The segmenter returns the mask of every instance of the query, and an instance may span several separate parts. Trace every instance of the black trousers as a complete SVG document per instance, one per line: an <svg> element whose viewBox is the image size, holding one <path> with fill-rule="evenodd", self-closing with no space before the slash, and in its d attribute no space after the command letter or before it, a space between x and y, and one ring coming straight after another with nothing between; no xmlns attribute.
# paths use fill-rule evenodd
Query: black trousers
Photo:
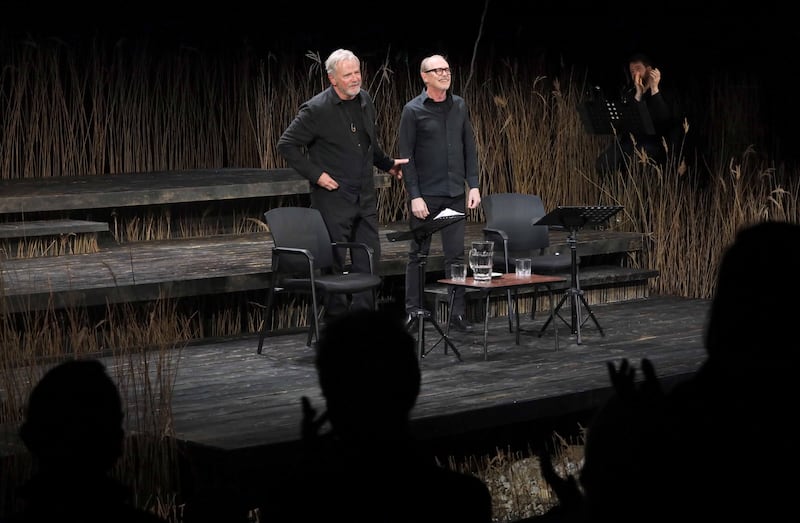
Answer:
<svg viewBox="0 0 800 523"><path fill-rule="evenodd" d="M420 242L411 239L408 255L408 261L406 269L405 302L406 312L412 312L421 307L423 297L420 294L419 282L420 283L419 269L420 255L428 255L432 237L430 236ZM445 227L435 234L440 234L444 254L445 276L450 278L450 266L454 263L464 263L465 255L465 220L459 220ZM417 218L410 212L410 201L409 205L410 227L412 231L426 221L432 220L441 210L448 208L465 213L466 206L465 195L456 197L423 196L430 212L429 217L424 221ZM452 315L464 315L466 310L464 294L464 287L458 286L454 298Z"/></svg>
<svg viewBox="0 0 800 523"><path fill-rule="evenodd" d="M381 254L376 203L374 197L366 202L363 198L356 202L351 201L338 191L322 191L317 190L312 193L312 205L320 211L333 242L355 242L367 244L373 251L373 263L376 270ZM373 292L367 291L352 295L349 305L346 297L342 295L332 295L326 305L326 314L331 316L343 313L347 310L366 309L375 309ZM370 272L368 255L362 250L356 248L353 252L350 269L351 272ZM343 272L345 264L345 259L342 253L337 253L335 270Z"/></svg>

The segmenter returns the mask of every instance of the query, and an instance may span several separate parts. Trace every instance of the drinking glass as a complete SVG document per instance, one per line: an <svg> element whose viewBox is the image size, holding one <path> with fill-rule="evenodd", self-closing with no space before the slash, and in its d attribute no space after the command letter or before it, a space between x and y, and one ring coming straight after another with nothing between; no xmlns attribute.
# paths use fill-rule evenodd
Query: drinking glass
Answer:
<svg viewBox="0 0 800 523"><path fill-rule="evenodd" d="M531 258L516 258L515 261L515 273L518 278L526 278L531 276Z"/></svg>
<svg viewBox="0 0 800 523"><path fill-rule="evenodd" d="M473 273L474 282L487 282L491 281L491 276L493 265L493 253L494 243L490 241L474 241L471 245L469 256L469 263Z"/></svg>
<svg viewBox="0 0 800 523"><path fill-rule="evenodd" d="M455 263L451 265L451 274L450 276L452 280L460 282L465 282L467 273L467 266L462 263Z"/></svg>

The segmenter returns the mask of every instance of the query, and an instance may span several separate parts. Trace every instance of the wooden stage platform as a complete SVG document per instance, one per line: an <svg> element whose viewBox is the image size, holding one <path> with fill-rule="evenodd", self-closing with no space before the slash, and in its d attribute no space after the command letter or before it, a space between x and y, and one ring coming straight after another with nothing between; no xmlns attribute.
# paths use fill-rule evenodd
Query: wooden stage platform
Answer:
<svg viewBox="0 0 800 523"><path fill-rule="evenodd" d="M627 358L636 365L643 357L650 358L663 381L670 385L692 374L704 359L702 336L709 301L659 296L621 303L598 305L592 308L606 335L602 336L591 321L583 326L581 346L564 323L559 321L559 351L555 351L552 325L540 339L536 334L524 333L518 347L504 317L490 319L488 361L483 361L483 336L480 327L469 333L453 332L451 338L464 360L443 352L442 342L420 361L423 372L421 395L413 412L413 426L417 437L446 453L461 448L469 452L487 443L503 447L503 435L513 426L536 427L547 431L557 421L594 410L610 393L606 362ZM235 468L247 468L266 461L275 464L291 455L299 440L302 396L308 396L316 407L323 408L313 365L313 350L305 346L306 332L268 337L262 355L256 354L257 336L247 336L231 340L187 346L180 355L172 405L175 435L196 450L225 457L225 463ZM539 315L533 320L528 317L521 320L523 328L538 330L547 316ZM439 339L434 328L427 323L426 347Z"/></svg>
<svg viewBox="0 0 800 523"><path fill-rule="evenodd" d="M270 279L272 238L268 232L235 235L219 235L200 238L149 241L107 246L95 253L3 260L0 264L0 295L6 300L5 309L13 312L84 305L88 306L183 297L268 289ZM641 250L642 236L636 233L587 230L580 233L579 256L590 256ZM408 241L391 242L386 239L388 233L407 229L407 224L395 223L386 225L381 232L382 250L379 271L383 276L404 275L407 258ZM432 240L428 272L443 271L443 254L438 234ZM568 256L567 231L551 230L551 252L561 252ZM470 223L465 242L481 238L482 223Z"/></svg>
<svg viewBox="0 0 800 523"><path fill-rule="evenodd" d="M227 233L203 237L117 243L110 231L116 208L131 208L143 213L167 208L177 216L186 205L216 205L224 201L256 213L250 219L262 220L263 216L248 207L252 205L282 204L270 199L309 193L309 182L290 169L198 169L194 170L10 180L0 180L0 234L4 238L51 235L54 243L74 234L87 233L96 237L98 252L60 256L14 257L0 246L0 295L5 312L17 312L150 301L161 299L261 291L269 285L272 240L269 232ZM588 229L578 232L578 255L582 258L613 258L612 269L590 274L581 264L587 287L636 282L645 287L648 279L657 276L657 271L630 268L624 262L629 253L642 252L645 242L642 233ZM387 235L408 229L408 222L384 224L381 231L382 251L377 270L383 277L404 277L407 260L408 241L390 242ZM434 235L427 270L433 276L444 270L440 236ZM569 255L568 232L551 227L549 252ZM482 237L482 223L468 223L465 244ZM376 187L386 188L392 182L390 176L375 173Z"/></svg>
<svg viewBox="0 0 800 523"><path fill-rule="evenodd" d="M606 335L602 337L591 321L582 328L583 344L577 345L567 326L559 323L560 351L554 351L554 330L550 327L540 339L534 334L522 334L521 345L515 345L505 317L490 319L488 361L483 359L481 328L469 333L453 333L452 340L462 355L462 362L438 346L421 360L422 390L412 414L412 431L425 448L443 460L494 456L498 450L530 451L552 441L553 431L573 442L593 411L611 394L606 364L627 358L637 367L641 358L649 358L667 388L693 374L705 358L702 337L709 301L655 295L641 300L599 305L592 308ZM301 398L306 395L319 411L324 410L313 363L313 350L305 346L305 332L269 337L263 353L258 356L256 335L190 345L171 355L177 370L171 401L174 434L179 442L183 486L191 496L192 484L239 492L244 499L259 499L293 466L300 450ZM4 456L25 451L16 437L16 426L0 426L0 450ZM524 328L539 330L545 316L522 320ZM108 358L106 362L113 376L126 362ZM428 344L437 340L433 326L426 331Z"/></svg>
<svg viewBox="0 0 800 523"><path fill-rule="evenodd" d="M582 328L583 344L578 346L566 325L559 323L560 351L554 352L553 326L541 337L524 334L518 347L504 317L490 318L487 362L483 357L483 334L480 328L469 334L453 333L453 341L462 353L463 363L439 347L422 359L423 389L414 413L413 427L419 437L432 443L442 441L449 452L454 442L471 440L484 431L494 434L502 427L537 424L548 428L550 420L593 410L609 395L606 361L627 357L634 361L648 356L667 381L679 380L695 371L704 356L700 337L708 304L702 301L644 295L643 299L591 305L606 335L602 338L591 321ZM99 253L3 259L0 265L0 294L5 313L156 300L265 290L269 282L271 238L268 232L115 244L106 232L99 232ZM234 467L251 467L255 457L269 457L272 463L289 455L299 436L301 396L309 396L321 408L311 349L305 347L306 333L269 337L263 355L256 354L257 334L253 333L225 341L198 340L183 349L178 359L178 373L171 405L176 437L193 449L224 457ZM1 183L0 215L23 222L29 219L95 219L98 212L121 206L179 205L227 200L243 202L308 192L308 182L288 170L235 169L11 181ZM598 288L635 281L644 288L657 271L625 267L626 257L645 248L642 233L587 229L578 234L578 255L587 261L597 258L612 268L581 267L581 282ZM388 234L407 229L407 223L390 223L381 228L382 247L379 274L402 281L407 261L407 242L388 242ZM438 234L433 239L427 268L430 276L441 277L444 259ZM552 228L550 253L570 254L567 231ZM465 244L482 236L480 223L468 223ZM538 328L547 317L540 312L535 321L523 318L523 327ZM429 326L428 341L435 340L435 330Z"/></svg>

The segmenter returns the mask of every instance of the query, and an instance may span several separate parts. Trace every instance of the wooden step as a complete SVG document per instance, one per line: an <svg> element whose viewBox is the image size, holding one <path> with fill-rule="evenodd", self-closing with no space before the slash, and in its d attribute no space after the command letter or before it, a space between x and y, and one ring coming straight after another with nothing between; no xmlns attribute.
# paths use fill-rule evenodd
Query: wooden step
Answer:
<svg viewBox="0 0 800 523"><path fill-rule="evenodd" d="M0 214L23 214L98 209L108 209L124 207L166 205L199 202L208 202L237 199L252 199L283 195L306 194L310 192L309 181L290 168L268 169L255 169L235 168L231 169L195 169L176 171L52 177L47 178L0 180ZM374 176L376 188L385 188L391 185L391 176L376 170Z"/></svg>
<svg viewBox="0 0 800 523"><path fill-rule="evenodd" d="M12 239L32 237L51 236L66 234L92 233L109 231L109 226L107 222L100 222L83 220L63 219L57 219L55 220L38 220L0 223L0 239Z"/></svg>

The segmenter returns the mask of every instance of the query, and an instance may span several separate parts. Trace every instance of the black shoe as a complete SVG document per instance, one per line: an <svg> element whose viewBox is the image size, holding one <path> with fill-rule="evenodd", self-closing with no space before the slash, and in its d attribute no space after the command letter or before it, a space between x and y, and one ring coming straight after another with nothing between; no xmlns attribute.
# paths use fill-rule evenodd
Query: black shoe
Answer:
<svg viewBox="0 0 800 523"><path fill-rule="evenodd" d="M459 331L464 332L471 332L473 329L472 323L471 325L464 315L455 315L451 320L451 327Z"/></svg>

